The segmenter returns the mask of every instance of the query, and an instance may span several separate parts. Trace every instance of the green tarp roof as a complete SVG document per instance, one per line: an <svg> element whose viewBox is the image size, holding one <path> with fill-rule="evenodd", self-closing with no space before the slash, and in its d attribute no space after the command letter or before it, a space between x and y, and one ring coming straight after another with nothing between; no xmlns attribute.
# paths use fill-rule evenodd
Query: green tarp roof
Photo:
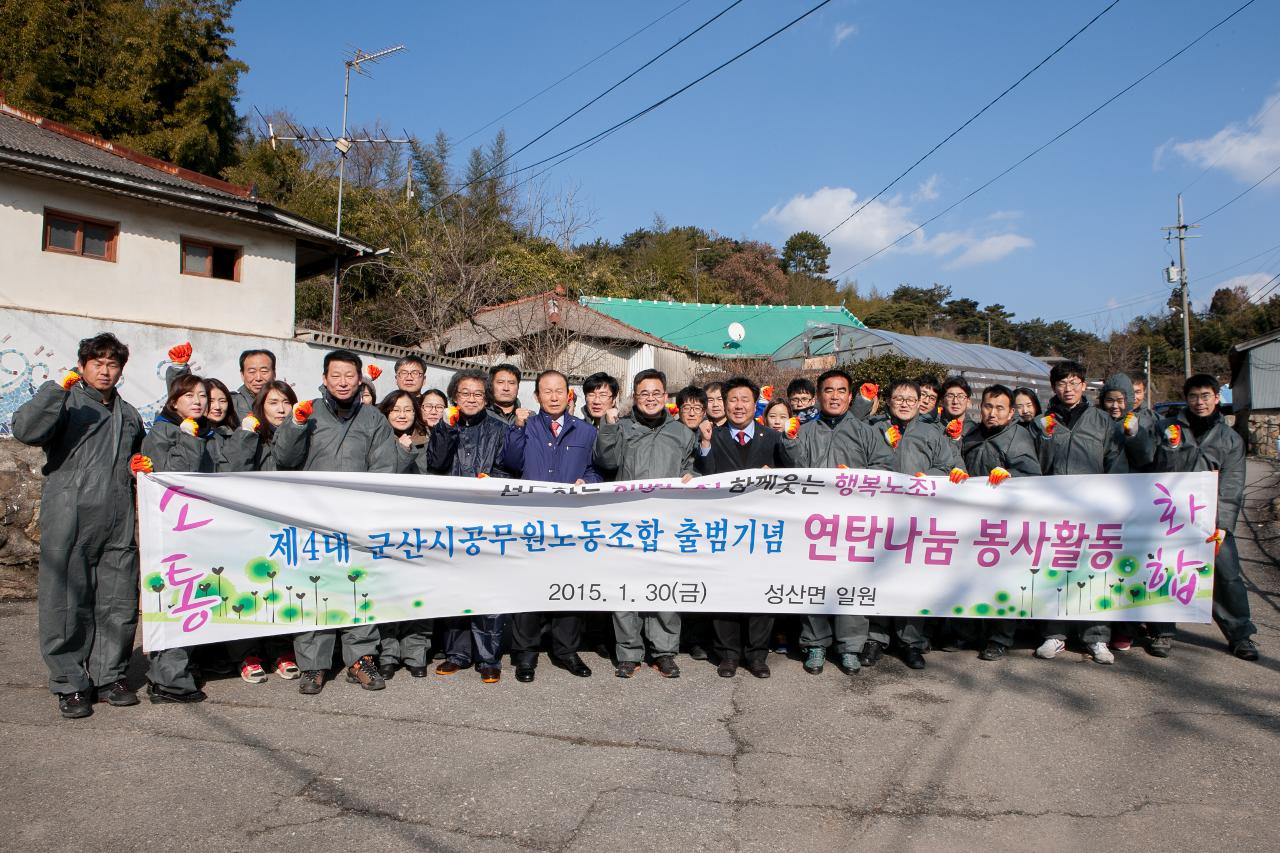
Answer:
<svg viewBox="0 0 1280 853"><path fill-rule="evenodd" d="M861 321L842 306L791 306L729 305L659 301L584 296L579 299L582 304L675 345L695 351L724 357L767 356L812 325L838 324L865 328ZM746 333L742 341L736 344L730 340L727 329L734 322L741 323Z"/></svg>

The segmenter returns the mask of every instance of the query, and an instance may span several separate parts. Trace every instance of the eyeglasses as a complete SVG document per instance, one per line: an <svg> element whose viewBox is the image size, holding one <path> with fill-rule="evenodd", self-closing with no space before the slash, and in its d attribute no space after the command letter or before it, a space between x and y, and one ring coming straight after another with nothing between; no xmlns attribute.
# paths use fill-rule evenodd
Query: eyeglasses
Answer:
<svg viewBox="0 0 1280 853"><path fill-rule="evenodd" d="M704 407L697 404L685 404L684 406L680 407L681 411L692 413L699 413L704 411Z"/></svg>
<svg viewBox="0 0 1280 853"><path fill-rule="evenodd" d="M1064 388L1069 389L1082 387L1084 384L1079 378L1073 377L1072 378L1064 379L1054 383L1054 388Z"/></svg>
<svg viewBox="0 0 1280 853"><path fill-rule="evenodd" d="M462 400L475 399L483 399L485 396L485 392L481 391L468 391L466 392L460 391L455 394L456 399Z"/></svg>
<svg viewBox="0 0 1280 853"><path fill-rule="evenodd" d="M434 403L425 404L421 407L425 411L436 411L443 412L446 408L444 404Z"/></svg>
<svg viewBox="0 0 1280 853"><path fill-rule="evenodd" d="M638 399L665 399L667 395L666 395L665 391L648 391L644 392L637 392L634 396Z"/></svg>
<svg viewBox="0 0 1280 853"><path fill-rule="evenodd" d="M891 396L891 402L901 404L915 405L919 403L919 397Z"/></svg>
<svg viewBox="0 0 1280 853"><path fill-rule="evenodd" d="M396 376L401 376L409 378L417 378L425 376L424 371L403 369L396 372Z"/></svg>
<svg viewBox="0 0 1280 853"><path fill-rule="evenodd" d="M954 402L969 400L969 395L962 393L949 393L944 396L945 401Z"/></svg>
<svg viewBox="0 0 1280 853"><path fill-rule="evenodd" d="M1187 397L1188 402L1211 402L1217 395L1212 392L1204 392L1199 394L1188 394Z"/></svg>

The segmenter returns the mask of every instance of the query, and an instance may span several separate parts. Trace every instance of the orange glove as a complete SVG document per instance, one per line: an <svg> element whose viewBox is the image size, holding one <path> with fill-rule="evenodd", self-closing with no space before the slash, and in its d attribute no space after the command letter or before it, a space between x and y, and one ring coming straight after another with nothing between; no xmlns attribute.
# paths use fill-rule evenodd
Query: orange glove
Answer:
<svg viewBox="0 0 1280 853"><path fill-rule="evenodd" d="M924 472L918 471L911 475L915 478L923 478L927 476Z"/></svg>
<svg viewBox="0 0 1280 853"><path fill-rule="evenodd" d="M314 408L314 404L312 400L302 400L295 404L293 408L293 416L296 423L301 424L306 422L312 415Z"/></svg>
<svg viewBox="0 0 1280 853"><path fill-rule="evenodd" d="M573 389L569 389L567 394L567 398L568 404L571 407L574 403L576 395Z"/></svg>
<svg viewBox="0 0 1280 853"><path fill-rule="evenodd" d="M1011 476L1007 470L1001 467L995 467L990 473L988 479L988 484L993 487L1000 485Z"/></svg>
<svg viewBox="0 0 1280 853"><path fill-rule="evenodd" d="M772 385L765 385L760 388L760 394L759 399L768 402L772 402L774 390Z"/></svg>
<svg viewBox="0 0 1280 853"><path fill-rule="evenodd" d="M847 469L850 467L849 466L842 463L841 463L836 466L838 470L839 469Z"/></svg>
<svg viewBox="0 0 1280 853"><path fill-rule="evenodd" d="M764 427L765 423L763 416L759 416L755 418L755 422L760 425Z"/></svg>
<svg viewBox="0 0 1280 853"><path fill-rule="evenodd" d="M189 341L176 345L168 350L168 358L170 362L183 365L187 364L193 352L192 346Z"/></svg>
<svg viewBox="0 0 1280 853"><path fill-rule="evenodd" d="M59 383L64 390L68 391L76 384L82 381L82 377L74 370L66 373Z"/></svg>
<svg viewBox="0 0 1280 853"><path fill-rule="evenodd" d="M1215 558L1219 553L1223 542L1225 538L1226 533L1225 529L1215 529L1213 534L1205 540L1206 543L1210 542L1214 542L1214 552Z"/></svg>
<svg viewBox="0 0 1280 853"><path fill-rule="evenodd" d="M680 412L679 408L675 402L666 402L666 408L672 417L678 417Z"/></svg>
<svg viewBox="0 0 1280 853"><path fill-rule="evenodd" d="M456 427L460 418L460 410L455 406L451 406L446 411L444 419L447 424L451 427Z"/></svg>
<svg viewBox="0 0 1280 853"><path fill-rule="evenodd" d="M367 366L366 370L370 380L376 380L382 375L382 370L377 365L371 364Z"/></svg>
<svg viewBox="0 0 1280 853"><path fill-rule="evenodd" d="M477 474L477 479L483 479L488 478L491 476L489 474L482 472L481 472Z"/></svg>
<svg viewBox="0 0 1280 853"><path fill-rule="evenodd" d="M895 449L899 445L902 436L901 432L895 425L891 425L885 431L885 437L889 445Z"/></svg>
<svg viewBox="0 0 1280 853"><path fill-rule="evenodd" d="M129 465L131 473L135 475L139 473L153 473L153 463L150 457L140 454L134 454L130 459Z"/></svg>
<svg viewBox="0 0 1280 853"><path fill-rule="evenodd" d="M255 416L250 414L245 417L241 423L241 428L247 431L253 432L257 432L260 426L260 420Z"/></svg>
<svg viewBox="0 0 1280 853"><path fill-rule="evenodd" d="M180 431L193 437L199 435L199 426L197 421L191 418L185 418L179 425Z"/></svg>
<svg viewBox="0 0 1280 853"><path fill-rule="evenodd" d="M859 392L860 396L869 401L873 400L878 396L879 390L878 384L872 383L863 383L860 387Z"/></svg>
<svg viewBox="0 0 1280 853"><path fill-rule="evenodd" d="M953 419L948 423L945 431L947 436L954 440L960 439L963 433L963 418L958 417Z"/></svg>
<svg viewBox="0 0 1280 853"><path fill-rule="evenodd" d="M798 417L791 417L788 421L785 433L788 438L797 438L800 426L800 422Z"/></svg>
<svg viewBox="0 0 1280 853"><path fill-rule="evenodd" d="M950 481L954 484L960 484L968 480L970 475L958 466L950 470L949 477Z"/></svg>
<svg viewBox="0 0 1280 853"><path fill-rule="evenodd" d="M1182 431L1180 425L1176 424L1171 424L1166 428L1165 433L1169 443L1170 447L1175 449L1181 446L1182 440Z"/></svg>
<svg viewBox="0 0 1280 853"><path fill-rule="evenodd" d="M1123 419L1122 423L1124 434L1131 437L1136 435L1138 430L1139 422L1136 414L1130 413Z"/></svg>
<svg viewBox="0 0 1280 853"><path fill-rule="evenodd" d="M1052 436L1056 427L1056 417L1052 414L1047 414L1043 416L1042 422L1045 435Z"/></svg>

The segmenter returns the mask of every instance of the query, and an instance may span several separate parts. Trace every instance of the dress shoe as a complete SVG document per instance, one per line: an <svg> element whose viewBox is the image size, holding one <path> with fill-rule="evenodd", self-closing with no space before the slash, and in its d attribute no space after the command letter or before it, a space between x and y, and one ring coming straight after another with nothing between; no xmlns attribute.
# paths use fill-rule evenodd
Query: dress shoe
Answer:
<svg viewBox="0 0 1280 853"><path fill-rule="evenodd" d="M926 668L926 662L921 651L915 648L907 648L903 654L903 661L909 669L920 670Z"/></svg>
<svg viewBox="0 0 1280 853"><path fill-rule="evenodd" d="M738 667L738 662L735 660L722 660L717 668L717 674L723 678L733 678L736 674Z"/></svg>
<svg viewBox="0 0 1280 853"><path fill-rule="evenodd" d="M760 679L768 679L771 675L771 671L769 666L763 661L755 661L757 662L747 661L746 668L751 675Z"/></svg>
<svg viewBox="0 0 1280 853"><path fill-rule="evenodd" d="M147 689L148 698L152 704L174 703L179 704L199 703L205 700L207 696L204 692L198 689L188 693L174 693L157 688L154 684L148 684Z"/></svg>
<svg viewBox="0 0 1280 853"><path fill-rule="evenodd" d="M882 658L884 648L882 644L875 640L868 640L865 644L862 650L858 655L861 666L866 667L874 667Z"/></svg>
<svg viewBox="0 0 1280 853"><path fill-rule="evenodd" d="M520 664L515 667L515 677L518 682L523 683L530 683L534 681L536 673L535 666L528 664Z"/></svg>
<svg viewBox="0 0 1280 853"><path fill-rule="evenodd" d="M1256 645L1251 639L1246 638L1236 642L1231 645L1231 652L1239 659L1252 662L1259 660L1259 653Z"/></svg>
<svg viewBox="0 0 1280 853"><path fill-rule="evenodd" d="M450 676L459 672L462 668L459 664L451 660L446 659L435 668L435 674L443 676Z"/></svg>
<svg viewBox="0 0 1280 853"><path fill-rule="evenodd" d="M501 671L500 667L492 665L479 665L479 671L482 682L487 684L496 683L501 679Z"/></svg>
<svg viewBox="0 0 1280 853"><path fill-rule="evenodd" d="M407 665L406 668L410 675L415 678L422 678L427 676L429 672L426 665L421 666Z"/></svg>
<svg viewBox="0 0 1280 853"><path fill-rule="evenodd" d="M576 677L586 678L592 676L592 671L586 663L576 653L564 659L552 658L552 664L569 672Z"/></svg>
<svg viewBox="0 0 1280 853"><path fill-rule="evenodd" d="M385 662L380 662L378 666L378 671L384 680L388 680L392 679L399 668L399 665L395 663Z"/></svg>
<svg viewBox="0 0 1280 853"><path fill-rule="evenodd" d="M87 692L77 691L77 692L58 694L59 711L64 718L73 719L88 717L93 713L93 707Z"/></svg>
<svg viewBox="0 0 1280 853"><path fill-rule="evenodd" d="M104 702L116 707L125 707L140 704L135 691L129 689L125 680L121 679L104 687L100 687L97 692L99 701Z"/></svg>

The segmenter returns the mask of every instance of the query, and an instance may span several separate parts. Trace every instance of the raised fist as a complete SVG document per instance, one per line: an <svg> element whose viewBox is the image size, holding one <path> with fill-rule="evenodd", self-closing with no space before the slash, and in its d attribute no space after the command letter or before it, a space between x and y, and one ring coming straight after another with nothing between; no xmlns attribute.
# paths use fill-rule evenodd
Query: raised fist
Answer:
<svg viewBox="0 0 1280 853"><path fill-rule="evenodd" d="M199 426L197 421L191 418L184 418L179 425L179 429L184 433L191 436L197 436L199 432Z"/></svg>
<svg viewBox="0 0 1280 853"><path fill-rule="evenodd" d="M859 389L859 395L869 401L877 398L879 393L879 388L878 384L868 382L861 385Z"/></svg>
<svg viewBox="0 0 1280 853"><path fill-rule="evenodd" d="M953 440L958 440L962 437L964 428L963 419L958 417L951 420L946 427L946 435Z"/></svg>
<svg viewBox="0 0 1280 853"><path fill-rule="evenodd" d="M366 371L371 381L376 381L381 376L382 372L381 368L374 364L367 365Z"/></svg>
<svg viewBox="0 0 1280 853"><path fill-rule="evenodd" d="M708 420L704 420L698 426L701 443L708 446L710 445L714 427L713 423Z"/></svg>
<svg viewBox="0 0 1280 853"><path fill-rule="evenodd" d="M460 411L457 406L452 406L447 409L444 418L446 424L451 427L456 427L460 418Z"/></svg>
<svg viewBox="0 0 1280 853"><path fill-rule="evenodd" d="M59 384L64 390L68 391L76 384L82 381L82 377L75 371L68 371L61 380Z"/></svg>
<svg viewBox="0 0 1280 853"><path fill-rule="evenodd" d="M260 426L260 421L256 416L249 414L241 421L241 428L247 431L256 433Z"/></svg>
<svg viewBox="0 0 1280 853"><path fill-rule="evenodd" d="M1138 418L1135 413L1130 413L1122 420L1124 435L1132 437L1137 434L1139 423Z"/></svg>
<svg viewBox="0 0 1280 853"><path fill-rule="evenodd" d="M301 424L305 423L313 414L314 404L312 400L302 400L295 404L293 408L293 416L296 423Z"/></svg>
<svg viewBox="0 0 1280 853"><path fill-rule="evenodd" d="M150 457L140 454L134 454L130 459L129 465L131 473L135 475L142 473L153 473L153 463Z"/></svg>
<svg viewBox="0 0 1280 853"><path fill-rule="evenodd" d="M167 355L170 362L184 365L188 363L193 351L192 345L188 341L169 348Z"/></svg>

